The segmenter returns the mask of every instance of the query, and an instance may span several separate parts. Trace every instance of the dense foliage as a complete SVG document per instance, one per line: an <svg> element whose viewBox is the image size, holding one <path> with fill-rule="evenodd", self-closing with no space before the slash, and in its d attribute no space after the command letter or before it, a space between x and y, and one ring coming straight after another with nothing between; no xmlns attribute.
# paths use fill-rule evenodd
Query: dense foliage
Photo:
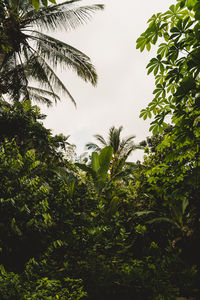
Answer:
<svg viewBox="0 0 200 300"><path fill-rule="evenodd" d="M166 137L162 136L153 137L146 142L146 152L149 152L143 164L139 163L132 165L132 172L125 172L110 179L109 166L112 161L112 148L108 146L102 149L100 154L94 152L91 158L92 165L75 164L65 159L65 149L68 145L67 140L64 136L52 136L50 131L44 128L41 121L44 117L40 113L38 107L33 107L28 100L23 104L9 105L2 102L0 119L1 127L1 152L0 157L1 189L1 256L1 278L0 293L1 299L73 299L79 299L86 296L90 299L132 299L133 295L135 299L175 299L176 295L198 295L199 266L198 245L199 233L197 188L195 179L197 172L192 166L184 175L184 179L174 178L173 172L178 166L174 163L165 163L168 151L156 149ZM170 129L164 134L169 134Z"/></svg>
<svg viewBox="0 0 200 300"><path fill-rule="evenodd" d="M133 143L134 136L123 139L119 138L123 127L110 129L110 138L108 142L100 135L95 135L104 147L91 143L87 145L95 151L84 161L71 161L67 156L69 144L68 137L61 135L53 136L50 130L45 128L42 121L45 117L37 106L33 106L29 99L21 103L15 100L12 105L0 99L0 291L0 299L5 300L58 299L77 300L81 299L98 300L142 300L174 300L178 297L191 297L198 300L200 293L200 260L199 256L200 224L200 163L199 148L200 144L199 123L200 114L199 105L199 74L198 55L199 1L178 1L166 13L153 16L150 20L148 28L137 41L138 48L144 50L157 42L158 37L164 37L166 41L158 46L158 56L150 61L148 69L154 72L156 82L155 97L148 107L141 112L141 117L145 118L155 115L151 128L154 135L141 142L140 147L145 149L144 162L129 163L125 160L136 147ZM167 124L166 117L170 114L171 125Z"/></svg>

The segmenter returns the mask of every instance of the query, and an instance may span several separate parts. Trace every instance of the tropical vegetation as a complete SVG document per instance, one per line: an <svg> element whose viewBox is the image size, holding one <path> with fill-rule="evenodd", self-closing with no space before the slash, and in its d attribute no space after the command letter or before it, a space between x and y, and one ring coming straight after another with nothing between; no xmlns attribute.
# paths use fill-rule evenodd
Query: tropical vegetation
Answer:
<svg viewBox="0 0 200 300"><path fill-rule="evenodd" d="M120 126L118 129L113 126L109 129L109 134L108 141L106 141L102 135L98 134L94 135L95 139L102 145L100 146L95 143L87 143L86 146L88 150L94 150L98 152L102 151L102 147L110 146L113 149L112 158L109 169L111 178L120 172L127 164L126 162L128 158L133 151L137 149L143 148L139 145L135 145L134 141L133 141L135 137L134 135L121 139L121 133L123 129L123 126Z"/></svg>
<svg viewBox="0 0 200 300"><path fill-rule="evenodd" d="M0 299L5 300L59 299L76 300L83 299L94 300L165 300L188 299L199 300L200 290L200 242L200 201L200 143L199 66L198 60L199 50L199 14L200 2L196 0L182 0L172 5L167 12L154 15L148 22L148 29L137 39L137 49L148 50L161 39L156 57L151 59L147 67L149 73L154 72L156 88L153 92L153 100L141 112L141 118L153 118L151 125L152 135L139 144L145 153L143 161L132 163L127 161L129 155L137 146L133 144L134 136L122 138L122 126L118 128L110 127L108 141L100 134L95 136L100 144L88 143L87 147L94 151L83 161L75 161L67 156L69 146L69 136L59 135L53 136L51 131L43 126L44 117L38 106L33 105L31 99L13 97L14 101L8 102L0 95L0 283ZM17 2L28 6L30 15L40 13L45 18L46 11L59 9L41 0L39 10L34 10L25 0ZM9 59L15 52L12 44L6 51L2 47L1 54ZM1 72L10 72L9 68L2 67ZM12 87L6 86L12 97ZM1 1L5 8L9 1ZM1 35L5 31L1 25ZM28 81L24 88L28 90Z"/></svg>

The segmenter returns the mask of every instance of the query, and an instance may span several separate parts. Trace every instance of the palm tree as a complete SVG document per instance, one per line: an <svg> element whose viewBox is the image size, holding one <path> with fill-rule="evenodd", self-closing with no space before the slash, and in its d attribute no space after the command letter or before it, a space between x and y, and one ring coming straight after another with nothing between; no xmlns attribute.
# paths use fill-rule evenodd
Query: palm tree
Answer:
<svg viewBox="0 0 200 300"><path fill-rule="evenodd" d="M96 85L97 81L97 75L94 67L91 63L89 57L75 48L43 32L54 31L57 29L66 29L74 28L88 20L93 12L104 7L100 5L76 7L73 4L82 0L69 0L59 4L46 6L41 4L40 9L35 10L31 4L25 0L5 0L1 1L0 14L0 94L9 94L13 99L18 100L29 99L32 97L40 101L51 103L50 96L56 101L59 99L58 91L67 94L74 104L75 102L72 96L66 87L55 73L58 66L67 67L72 69L84 80ZM31 81L39 83L37 87L28 87Z"/></svg>
<svg viewBox="0 0 200 300"><path fill-rule="evenodd" d="M132 152L133 150L137 149L141 149L141 147L137 145L134 144L133 139L136 137L133 135L123 139L121 139L121 133L123 129L123 126L120 126L118 129L113 126L112 126L109 131L109 135L108 140L105 140L104 137L98 134L94 135L94 136L100 144L101 145L99 145L95 143L90 143L86 144L87 149L89 150L91 149L95 151L100 152L103 145L103 149L106 146L112 146L113 150L113 155L111 163L110 170L111 177L115 176L116 174L122 170L128 157Z"/></svg>

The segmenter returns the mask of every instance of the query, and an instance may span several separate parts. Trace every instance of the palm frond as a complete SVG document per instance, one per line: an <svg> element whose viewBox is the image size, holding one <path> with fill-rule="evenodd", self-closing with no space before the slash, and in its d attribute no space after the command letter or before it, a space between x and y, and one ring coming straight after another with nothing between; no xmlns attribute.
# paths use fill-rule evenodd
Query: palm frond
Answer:
<svg viewBox="0 0 200 300"><path fill-rule="evenodd" d="M28 83L23 64L19 64L16 56L16 52L15 54L11 56L7 56L7 58L1 69L0 75L0 79L1 93L6 94L11 98L15 100L19 101L21 97L26 97L24 98L29 99L29 94L27 89L27 85Z"/></svg>
<svg viewBox="0 0 200 300"><path fill-rule="evenodd" d="M29 94L31 98L31 100L36 101L34 102L41 103L47 105L47 107L51 107L53 103L52 102L49 98L43 96L36 93L30 92Z"/></svg>
<svg viewBox="0 0 200 300"><path fill-rule="evenodd" d="M170 219L167 217L159 217L152 219L146 222L149 224L164 222L170 223L171 224L175 226L175 227L179 227L178 224L171 219Z"/></svg>
<svg viewBox="0 0 200 300"><path fill-rule="evenodd" d="M97 144L93 143L87 143L86 146L87 149L90 150L100 151L101 150L99 146Z"/></svg>
<svg viewBox="0 0 200 300"><path fill-rule="evenodd" d="M83 0L68 0L70 1L65 1L61 3L54 5L49 5L48 7L41 5L39 10L37 11L35 10L31 4L27 2L28 7L25 8L27 9L23 12L25 13L24 20L25 18L29 19L37 14L37 15L45 10L49 10L47 11L51 12L53 7L54 10L56 5L56 9L57 9L64 4L67 5L67 4L70 5ZM23 10L24 5L23 4L24 0L19 0L22 2L19 6L20 10Z"/></svg>
<svg viewBox="0 0 200 300"><path fill-rule="evenodd" d="M136 149L136 145L134 144L133 140L135 137L136 136L132 136L126 139L123 139L120 144L119 151L120 155L128 155L126 154L130 155L131 152Z"/></svg>
<svg viewBox="0 0 200 300"><path fill-rule="evenodd" d="M45 7L41 7L41 9L37 11L32 10L23 16L22 25L26 25L28 24L36 26L41 29L45 29L51 31L59 28L67 30L71 29L75 29L77 26L82 25L88 21L91 17L94 12L98 10L101 10L105 7L102 5L95 5L70 8L71 4L79 1L66 1L57 5Z"/></svg>
<svg viewBox="0 0 200 300"><path fill-rule="evenodd" d="M55 102L55 98L57 102L61 98L56 94L46 90L34 87L28 86L27 88L29 92L29 94L32 100L34 100L34 101L46 104L48 107L52 106L52 98Z"/></svg>
<svg viewBox="0 0 200 300"><path fill-rule="evenodd" d="M94 136L102 145L107 146L107 143L103 137L104 136L102 136L98 134L94 135Z"/></svg>
<svg viewBox="0 0 200 300"><path fill-rule="evenodd" d="M149 214L153 214L156 212L154 211L149 211L145 210L147 211L143 210L145 211L140 211L133 213L133 216L139 216L137 217L149 215Z"/></svg>
<svg viewBox="0 0 200 300"><path fill-rule="evenodd" d="M125 147L130 144L133 144L133 139L137 136L133 135L131 136L130 136L122 140L121 145L123 147Z"/></svg>
<svg viewBox="0 0 200 300"><path fill-rule="evenodd" d="M113 126L112 126L109 131L109 144L113 147L113 151L115 155L118 152L121 141L120 138L121 131L123 130L123 126L120 126L119 129L118 129Z"/></svg>
<svg viewBox="0 0 200 300"><path fill-rule="evenodd" d="M53 94L54 92L53 87L51 82L49 80L48 75L43 67L43 64L41 64L40 59L37 54L32 53L31 56L28 57L26 62L25 63L25 64L27 75L29 78L37 81L46 88L49 88L49 91L50 89Z"/></svg>
<svg viewBox="0 0 200 300"><path fill-rule="evenodd" d="M97 82L97 75L94 66L90 63L90 58L80 51L73 47L67 44L49 36L36 31L34 31L35 35L30 37L35 40L38 54L44 58L44 59L49 61L55 69L59 65L66 65L74 70L77 74L80 77L87 82L90 81L95 86Z"/></svg>
<svg viewBox="0 0 200 300"><path fill-rule="evenodd" d="M60 100L60 97L58 95L47 90L42 89L37 87L28 86L28 90L31 92L36 93L43 95L49 96L53 98L57 98L55 99Z"/></svg>
<svg viewBox="0 0 200 300"><path fill-rule="evenodd" d="M55 94L55 91L60 91L68 95L68 96L76 107L76 103L74 99L68 90L52 69L41 56L38 56L33 54L31 58L27 61L27 65L26 68L28 75L29 78L35 79L41 83L44 86L50 89L53 94Z"/></svg>

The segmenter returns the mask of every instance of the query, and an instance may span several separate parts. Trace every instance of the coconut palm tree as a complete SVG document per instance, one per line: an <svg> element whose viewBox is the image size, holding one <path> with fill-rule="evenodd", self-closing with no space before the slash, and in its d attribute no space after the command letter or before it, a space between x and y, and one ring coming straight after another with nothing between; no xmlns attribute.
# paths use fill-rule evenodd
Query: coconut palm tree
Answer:
<svg viewBox="0 0 200 300"><path fill-rule="evenodd" d="M86 144L87 149L89 150L91 149L95 151L100 152L103 147L108 146L112 146L113 150L113 157L111 162L110 171L111 177L115 176L118 173L122 170L128 157L132 152L133 150L137 149L141 149L141 146L135 145L133 139L134 141L135 136L134 135L121 139L121 133L123 129L123 125L118 128L114 128L116 127L112 126L109 131L109 135L107 140L101 135L98 134L94 135L94 136L100 144L101 145L99 145L95 143L90 143Z"/></svg>
<svg viewBox="0 0 200 300"><path fill-rule="evenodd" d="M71 100L75 103L74 99L66 87L56 74L55 70L59 66L71 68L84 80L96 85L97 81L97 75L95 69L91 63L89 57L75 48L47 34L46 32L58 29L69 29L74 28L88 20L93 12L103 8L103 5L81 6L83 7L73 5L82 0L69 0L59 4L46 6L41 4L40 9L35 10L31 4L24 0L1 0L0 21L0 94L8 94L14 99L19 100L34 98L40 101L50 103L49 97L52 97L56 102L59 98L58 92L67 94ZM30 82L39 83L37 87L28 87Z"/></svg>

